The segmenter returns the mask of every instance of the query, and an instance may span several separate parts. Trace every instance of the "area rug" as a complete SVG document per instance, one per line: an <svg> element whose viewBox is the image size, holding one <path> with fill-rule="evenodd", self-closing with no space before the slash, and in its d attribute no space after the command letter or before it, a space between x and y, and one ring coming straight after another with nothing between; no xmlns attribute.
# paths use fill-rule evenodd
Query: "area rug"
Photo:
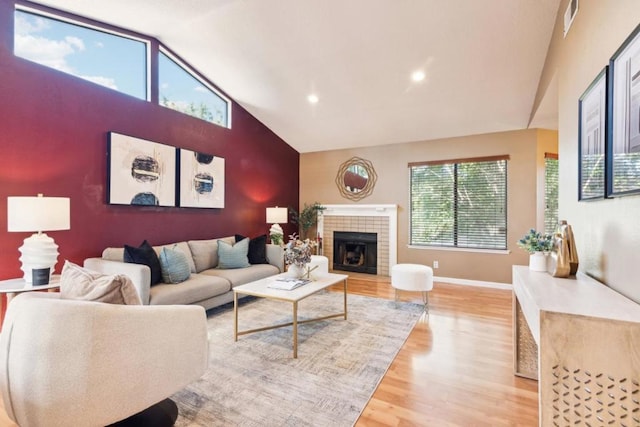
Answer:
<svg viewBox="0 0 640 427"><path fill-rule="evenodd" d="M179 408L178 427L193 426L350 426L354 424L423 311L422 305L352 295L348 295L348 319L336 318L299 325L298 359L292 359L292 328L287 327L240 336L237 343L233 339L233 308L229 305L209 312L208 321L210 352L209 369L201 379L172 396ZM241 304L239 311L239 329L243 330L292 321L292 307L290 303L255 298ZM299 302L299 319L319 317L341 312L344 294L324 291Z"/></svg>

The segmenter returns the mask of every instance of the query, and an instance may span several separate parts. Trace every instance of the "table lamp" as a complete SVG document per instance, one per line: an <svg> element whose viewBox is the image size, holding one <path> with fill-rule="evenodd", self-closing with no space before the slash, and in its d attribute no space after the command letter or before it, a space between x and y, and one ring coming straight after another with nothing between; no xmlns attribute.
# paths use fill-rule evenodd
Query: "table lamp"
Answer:
<svg viewBox="0 0 640 427"><path fill-rule="evenodd" d="M284 232L279 223L288 223L287 215L288 217L288 212L287 208L273 207L267 207L266 210L266 222L273 224L270 229L270 237L273 244L284 244Z"/></svg>
<svg viewBox="0 0 640 427"><path fill-rule="evenodd" d="M47 236L43 231L66 230L70 229L70 199L61 197L44 197L41 193L36 197L8 197L7 201L8 221L8 232L36 232L29 237L24 239L24 243L19 249L22 255L20 259L22 264L21 269L24 273L24 279L27 284L33 283L33 270L49 269L49 277L53 272L58 256L58 246L51 237Z"/></svg>

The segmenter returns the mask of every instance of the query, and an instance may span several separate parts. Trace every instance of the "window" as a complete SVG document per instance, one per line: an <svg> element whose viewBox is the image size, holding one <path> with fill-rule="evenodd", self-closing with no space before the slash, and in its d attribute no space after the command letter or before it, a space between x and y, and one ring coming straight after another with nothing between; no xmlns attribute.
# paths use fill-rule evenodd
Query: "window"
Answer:
<svg viewBox="0 0 640 427"><path fill-rule="evenodd" d="M56 14L17 4L14 14L14 54L20 57L147 101L151 99L151 55L158 55L159 88L154 85L154 94L159 93L159 104L230 129L231 117L231 101L219 92L206 80L185 63L180 61L148 37L141 35L130 35L126 30L114 31L94 22L89 23L81 17L67 18L67 14Z"/></svg>
<svg viewBox="0 0 640 427"><path fill-rule="evenodd" d="M557 154L545 153L545 204L544 219L545 233L552 234L557 230L558 222L558 158Z"/></svg>
<svg viewBox="0 0 640 427"><path fill-rule="evenodd" d="M14 17L15 23L14 52L17 56L76 76L141 99L148 100L147 56L148 48L147 42L117 34L83 26L75 22L66 21L30 11L16 9Z"/></svg>
<svg viewBox="0 0 640 427"><path fill-rule="evenodd" d="M198 78L184 65L160 51L159 56L159 101L161 105L225 127L229 127L228 112L229 102L202 80Z"/></svg>
<svg viewBox="0 0 640 427"><path fill-rule="evenodd" d="M506 238L507 232L507 164L508 156L432 162L410 163L410 245L437 246L463 248L507 250Z"/></svg>

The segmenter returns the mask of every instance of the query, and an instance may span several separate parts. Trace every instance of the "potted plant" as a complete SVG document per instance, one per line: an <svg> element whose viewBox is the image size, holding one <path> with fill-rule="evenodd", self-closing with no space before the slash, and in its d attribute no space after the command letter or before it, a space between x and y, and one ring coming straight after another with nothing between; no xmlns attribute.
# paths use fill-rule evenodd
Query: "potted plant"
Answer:
<svg viewBox="0 0 640 427"><path fill-rule="evenodd" d="M534 271L546 271L546 256L554 249L554 243L553 236L549 234L544 234L539 232L532 228L528 233L520 239L517 243L519 247L529 252L530 256L529 263L529 268Z"/></svg>
<svg viewBox="0 0 640 427"><path fill-rule="evenodd" d="M319 203L315 202L310 205L304 204L304 207L299 214L294 208L290 208L292 222L299 225L300 229L300 235L308 239L307 233L310 228L316 225L318 212L321 212L326 209L326 208ZM314 238L315 241L315 235Z"/></svg>

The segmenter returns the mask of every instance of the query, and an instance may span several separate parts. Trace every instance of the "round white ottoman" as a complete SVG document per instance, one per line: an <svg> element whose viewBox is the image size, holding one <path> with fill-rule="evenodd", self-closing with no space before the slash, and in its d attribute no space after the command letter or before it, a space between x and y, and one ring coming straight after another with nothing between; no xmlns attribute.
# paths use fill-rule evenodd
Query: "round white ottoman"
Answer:
<svg viewBox="0 0 640 427"><path fill-rule="evenodd" d="M417 291L422 293L425 311L428 311L428 291L433 290L433 272L432 268L418 264L395 264L391 270L391 284L395 291L396 302L398 299L398 290L409 291Z"/></svg>
<svg viewBox="0 0 640 427"><path fill-rule="evenodd" d="M311 255L311 261L306 266L311 269L310 274L311 279L316 278L326 275L329 271L328 267L329 265L328 258L324 256L316 255Z"/></svg>

